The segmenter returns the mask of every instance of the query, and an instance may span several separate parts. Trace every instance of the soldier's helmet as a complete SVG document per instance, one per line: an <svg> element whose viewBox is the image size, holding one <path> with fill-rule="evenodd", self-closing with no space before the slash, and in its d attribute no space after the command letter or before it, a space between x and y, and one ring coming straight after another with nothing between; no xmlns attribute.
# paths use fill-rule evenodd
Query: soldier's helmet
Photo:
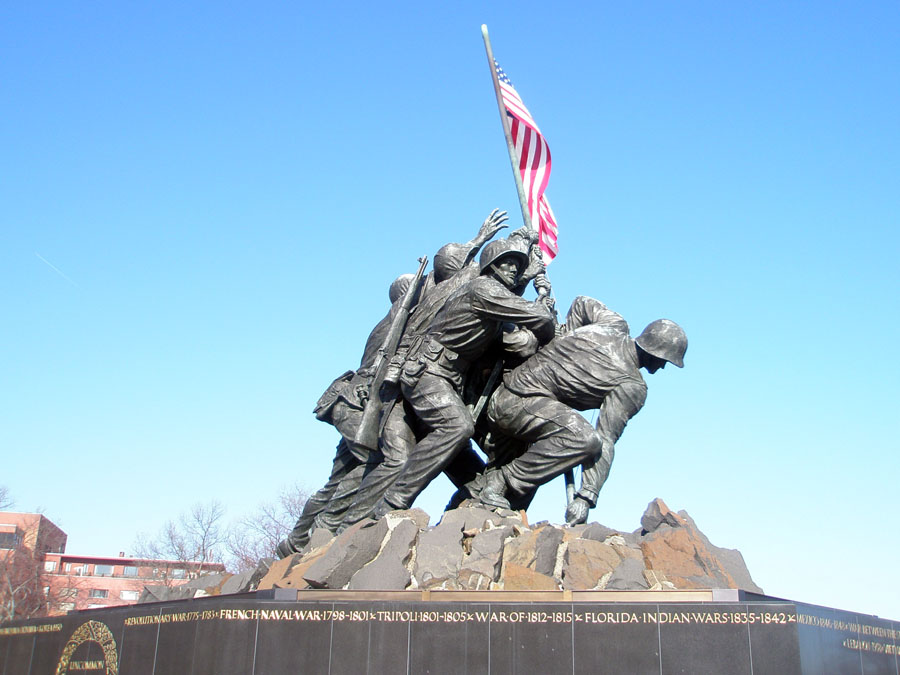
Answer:
<svg viewBox="0 0 900 675"><path fill-rule="evenodd" d="M408 273L400 276L391 283L389 290L389 296L391 304L395 303L399 299L405 294L415 276L414 274Z"/></svg>
<svg viewBox="0 0 900 675"><path fill-rule="evenodd" d="M653 356L666 360L679 368L683 368L683 359L687 349L688 343L686 335L682 328L676 323L667 319L660 319L650 323L635 340L642 349Z"/></svg>
<svg viewBox="0 0 900 675"><path fill-rule="evenodd" d="M451 243L443 246L435 255L433 259L433 264L434 278L436 283L440 283L449 278L462 269L465 264L472 247L456 243Z"/></svg>
<svg viewBox="0 0 900 675"><path fill-rule="evenodd" d="M519 266L520 271L527 266L529 258L527 252L523 250L521 246L518 242L507 239L503 239L489 242L482 250L479 261L480 271L483 274L490 266L501 258L509 256L515 258Z"/></svg>

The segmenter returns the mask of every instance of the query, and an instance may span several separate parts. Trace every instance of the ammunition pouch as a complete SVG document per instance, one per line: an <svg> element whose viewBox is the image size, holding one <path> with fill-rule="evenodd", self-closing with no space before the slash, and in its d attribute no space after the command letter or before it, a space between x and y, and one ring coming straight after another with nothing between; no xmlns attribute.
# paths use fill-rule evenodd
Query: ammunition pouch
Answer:
<svg viewBox="0 0 900 675"><path fill-rule="evenodd" d="M433 336L429 335L422 338L415 339L411 345L400 373L400 379L405 385L413 387L417 384L419 379L426 371L449 380L459 390L462 380L462 375L468 369L469 363L455 352L444 346Z"/></svg>
<svg viewBox="0 0 900 675"><path fill-rule="evenodd" d="M397 385L400 380L403 367L412 346L422 340L422 336L404 336L400 341L386 369L385 373L384 382L390 385Z"/></svg>

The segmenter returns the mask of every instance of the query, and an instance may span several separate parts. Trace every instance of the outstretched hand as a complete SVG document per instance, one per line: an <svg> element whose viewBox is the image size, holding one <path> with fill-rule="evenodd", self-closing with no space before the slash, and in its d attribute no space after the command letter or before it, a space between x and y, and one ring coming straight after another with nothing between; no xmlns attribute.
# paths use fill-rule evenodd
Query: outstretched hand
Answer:
<svg viewBox="0 0 900 675"><path fill-rule="evenodd" d="M484 221L479 230L476 240L479 244L484 244L497 234L502 229L508 226L504 223L508 220L507 212L494 209Z"/></svg>
<svg viewBox="0 0 900 675"><path fill-rule="evenodd" d="M576 496L571 503L567 506L565 517L568 525L576 525L586 523L590 508L590 504L580 496Z"/></svg>

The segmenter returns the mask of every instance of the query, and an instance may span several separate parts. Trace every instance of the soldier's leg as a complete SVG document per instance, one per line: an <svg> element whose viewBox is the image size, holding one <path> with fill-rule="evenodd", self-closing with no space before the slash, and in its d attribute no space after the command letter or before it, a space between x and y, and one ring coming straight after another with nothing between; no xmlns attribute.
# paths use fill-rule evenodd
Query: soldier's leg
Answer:
<svg viewBox="0 0 900 675"><path fill-rule="evenodd" d="M357 462L341 479L329 498L327 504L315 515L314 526L336 532L346 511L354 501L372 456L376 454L348 439L354 439L358 430L363 411L340 400L334 407L332 414L334 426L341 432L346 446Z"/></svg>
<svg viewBox="0 0 900 675"><path fill-rule="evenodd" d="M487 430L487 422L485 419L484 426L480 431L477 425L475 439L481 451L488 457L487 465L479 469L476 475L453 494L444 510L449 510L457 507L467 499L478 499L484 484L485 475L493 468L507 462L523 453L527 449L528 443L524 441L507 436L495 430L491 431ZM531 500L530 496L526 501L519 500L512 505L512 509L524 509Z"/></svg>
<svg viewBox="0 0 900 675"><path fill-rule="evenodd" d="M474 424L470 413L451 383L445 379L425 372L414 387L403 383L403 395L412 408L418 421L425 427L425 434L412 450L399 478L385 493L384 500L388 506L395 508L408 508L430 481L442 471L466 444L474 432Z"/></svg>
<svg viewBox="0 0 900 675"><path fill-rule="evenodd" d="M345 529L350 525L372 515L376 504L401 473L409 455L411 448L415 446L416 440L412 425L411 413L402 400L395 402L387 414L380 440L379 462L370 464L359 488L352 504L345 512L339 530Z"/></svg>
<svg viewBox="0 0 900 675"><path fill-rule="evenodd" d="M444 472L451 481L457 488L445 507L445 511L456 508L465 500L475 498L480 491L485 464L481 458L475 451L470 443L462 449L445 468Z"/></svg>
<svg viewBox="0 0 900 675"><path fill-rule="evenodd" d="M474 449L470 443L466 445L457 453L446 467L444 471L447 476L457 488L462 488L484 471L485 467L485 463Z"/></svg>
<svg viewBox="0 0 900 675"><path fill-rule="evenodd" d="M348 510L354 502L358 494L359 489L366 473L368 465L361 462L347 473L333 492L327 504L314 518L314 527L326 529L333 533L337 532Z"/></svg>
<svg viewBox="0 0 900 675"><path fill-rule="evenodd" d="M371 453L368 449L358 445L352 440L356 436L362 417L362 410L340 400L334 407L332 414L333 424L341 433L348 449L358 462L346 472L330 495L327 502L316 514L313 523L314 527L326 529L332 532L336 532L347 510L353 502L366 472L372 461L377 462L376 453Z"/></svg>
<svg viewBox="0 0 900 675"><path fill-rule="evenodd" d="M515 511L522 510L527 510L536 495L537 487L536 487L521 495L510 495L510 508Z"/></svg>
<svg viewBox="0 0 900 675"><path fill-rule="evenodd" d="M300 516L293 529L285 541L278 545L278 553L282 558L298 551L306 544L310 530L317 515L326 508L336 489L349 472L360 466L359 460L351 453L346 441L342 438L338 445L330 477L323 487L308 499Z"/></svg>
<svg viewBox="0 0 900 675"><path fill-rule="evenodd" d="M520 397L502 387L495 395L489 410L489 422L499 431L512 437L530 442L528 449L523 454L500 467L503 478L514 495L523 496L571 468L600 452L602 444L596 431L585 418L572 408L551 398L536 396Z"/></svg>
<svg viewBox="0 0 900 675"><path fill-rule="evenodd" d="M332 411L332 420L335 427L341 434L346 444L348 449L359 461L364 463L368 461L369 457L369 453L368 449L358 445L352 440L355 439L363 413L362 409L356 408L341 400L334 407Z"/></svg>

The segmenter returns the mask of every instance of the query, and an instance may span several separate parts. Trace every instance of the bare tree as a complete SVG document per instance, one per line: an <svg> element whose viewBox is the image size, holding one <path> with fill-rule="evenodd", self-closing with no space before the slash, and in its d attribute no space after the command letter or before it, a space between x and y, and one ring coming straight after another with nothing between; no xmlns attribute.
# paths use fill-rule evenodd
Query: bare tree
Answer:
<svg viewBox="0 0 900 675"><path fill-rule="evenodd" d="M195 505L176 519L167 522L155 537L139 535L134 546L136 556L160 561L161 575L165 583L172 583L172 567L186 568L194 576L201 572L202 563L225 562L228 570L241 571L254 568L261 559L274 556L275 547L290 532L301 513L310 494L298 483L281 490L275 499L261 504L253 514L239 519L228 528L224 525L225 507L218 501ZM167 565L164 561L175 563Z"/></svg>
<svg viewBox="0 0 900 675"><path fill-rule="evenodd" d="M206 563L222 563L227 534L222 526L226 508L221 502L214 500L207 503L197 503L175 520L167 521L154 539L141 534L135 543L135 552L138 557L177 563L169 566L188 570L189 577L201 574ZM163 575L166 580L171 579L171 570L164 565Z"/></svg>
<svg viewBox="0 0 900 675"><path fill-rule="evenodd" d="M228 565L239 571L254 568L262 558L273 557L275 548L280 541L286 537L299 517L309 496L308 492L297 483L280 490L276 500L262 503L254 513L237 521L228 536L227 547L230 559Z"/></svg>
<svg viewBox="0 0 900 675"><path fill-rule="evenodd" d="M45 599L41 579L42 565L35 558L30 550L20 544L14 549L4 551L0 560L0 622L46 615Z"/></svg>
<svg viewBox="0 0 900 675"><path fill-rule="evenodd" d="M14 505L15 501L11 496L7 487L8 486L0 485L0 511L5 510L10 507Z"/></svg>

